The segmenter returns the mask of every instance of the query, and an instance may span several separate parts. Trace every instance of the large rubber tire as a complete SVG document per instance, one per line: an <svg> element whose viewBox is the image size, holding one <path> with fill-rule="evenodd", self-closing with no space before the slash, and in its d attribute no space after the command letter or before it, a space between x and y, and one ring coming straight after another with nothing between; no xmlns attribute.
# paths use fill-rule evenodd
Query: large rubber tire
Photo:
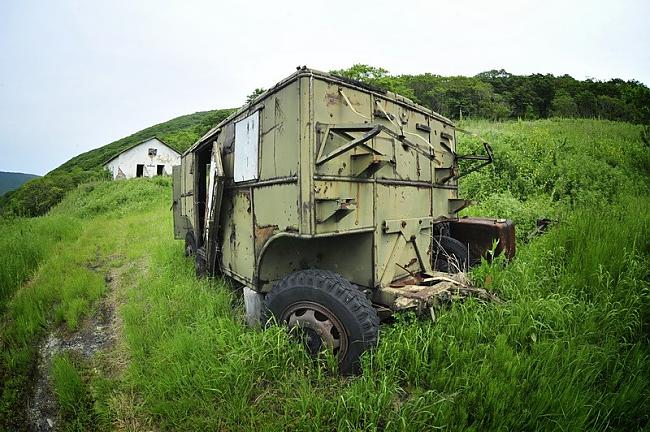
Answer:
<svg viewBox="0 0 650 432"><path fill-rule="evenodd" d="M301 338L310 354L315 355L329 345L338 359L340 373L345 375L360 372L359 359L362 353L377 344L379 327L379 319L376 311L364 294L348 281L334 272L312 269L299 271L289 274L278 283L265 298L262 316L262 322L268 326L277 323L291 327L299 327Z"/></svg>
<svg viewBox="0 0 650 432"><path fill-rule="evenodd" d="M433 270L450 273L457 273L463 271L467 271L469 266L468 251L467 246L455 239L447 236L438 236L434 238L434 253L432 259Z"/></svg>

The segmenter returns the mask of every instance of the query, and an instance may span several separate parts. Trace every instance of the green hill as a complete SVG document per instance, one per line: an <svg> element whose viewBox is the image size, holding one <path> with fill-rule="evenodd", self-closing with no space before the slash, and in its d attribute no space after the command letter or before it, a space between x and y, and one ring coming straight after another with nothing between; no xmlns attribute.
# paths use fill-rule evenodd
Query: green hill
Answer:
<svg viewBox="0 0 650 432"><path fill-rule="evenodd" d="M29 180L40 177L39 176L31 174L11 172L4 172L0 171L0 196L4 195L6 192L14 190L18 188Z"/></svg>
<svg viewBox="0 0 650 432"><path fill-rule="evenodd" d="M45 214L50 208L60 202L67 192L84 182L107 178L107 173L103 168L103 163L127 148L149 137L156 136L178 151L183 152L207 131L232 113L234 109L222 109L195 113L178 117L147 128L121 139L96 149L81 154L71 159L40 178L29 182L21 187L0 197L0 214L11 214L23 216L37 216Z"/></svg>
<svg viewBox="0 0 650 432"><path fill-rule="evenodd" d="M75 169L92 170L102 166L106 161L130 146L151 137L156 136L181 153L188 149L193 143L211 128L224 119L234 111L233 109L219 109L221 110L204 111L178 117L168 121L147 128L99 148L78 155L63 164L51 172L71 171Z"/></svg>

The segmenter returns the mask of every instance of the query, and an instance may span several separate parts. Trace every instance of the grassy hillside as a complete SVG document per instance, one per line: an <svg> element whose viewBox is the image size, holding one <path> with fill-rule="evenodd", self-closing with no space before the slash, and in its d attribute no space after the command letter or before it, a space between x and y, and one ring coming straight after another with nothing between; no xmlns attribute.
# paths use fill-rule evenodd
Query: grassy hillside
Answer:
<svg viewBox="0 0 650 432"><path fill-rule="evenodd" d="M181 153L188 149L199 138L211 128L232 113L233 109L223 109L195 113L175 118L166 122L149 127L124 138L101 147L76 156L58 167L52 172L71 171L76 168L84 170L90 170L94 169L125 149L139 142L151 137L156 136Z"/></svg>
<svg viewBox="0 0 650 432"><path fill-rule="evenodd" d="M0 172L0 196L4 195L7 192L16 189L31 179L38 178L39 176L31 174L8 172Z"/></svg>
<svg viewBox="0 0 650 432"><path fill-rule="evenodd" d="M497 292L507 301L501 306L470 301L439 312L435 322L405 314L381 328L379 348L363 357L363 375L345 379L332 374L332 361L314 362L278 328L263 332L244 326L241 299L221 281L196 281L191 260L184 258L182 244L172 239L169 180L164 178L98 183L79 187L46 217L12 221L2 228L10 234L0 248L2 259L40 249L33 244L47 239L47 251L12 266L0 265L5 280L19 281L6 291L2 322L0 430L25 428L24 406L35 357L35 343L52 330L73 334L85 328L85 318L112 304L120 319L113 329L117 342L108 350L89 359L64 353L53 358L51 380L59 405L58 425L67 430L429 430L433 428L487 430L637 430L649 427L650 390L650 148L640 138L641 128L630 124L590 120L550 120L502 123L474 122L463 125L491 140L498 160L494 166L464 178L463 195L483 202L467 212L515 218L522 234L541 216L558 220L548 234L530 239L519 235L518 255L512 264L485 263L471 274L476 284ZM472 138L461 141L467 152L480 144Z"/></svg>
<svg viewBox="0 0 650 432"><path fill-rule="evenodd" d="M232 108L194 113L179 117L150 127L102 147L78 155L50 172L43 177L29 182L18 189L0 197L0 213L24 216L37 216L45 214L50 208L60 202L67 192L71 190L79 184L85 182L106 179L107 174L103 167L103 163L130 146L153 136L157 136L172 147L181 152L185 151L202 135L233 112Z"/></svg>

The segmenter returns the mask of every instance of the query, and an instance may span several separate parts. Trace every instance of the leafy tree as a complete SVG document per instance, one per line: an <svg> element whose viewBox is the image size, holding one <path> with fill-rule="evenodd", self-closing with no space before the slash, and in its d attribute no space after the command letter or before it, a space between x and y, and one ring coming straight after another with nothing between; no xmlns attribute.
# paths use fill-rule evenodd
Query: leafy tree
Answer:
<svg viewBox="0 0 650 432"><path fill-rule="evenodd" d="M587 90L582 90L576 97L576 103L578 111L578 115L581 117L594 117L598 114L598 109L597 98L591 91Z"/></svg>
<svg viewBox="0 0 650 432"><path fill-rule="evenodd" d="M252 93L248 95L246 100L246 104L248 104L252 102L259 96L265 92L266 90L262 88L256 88Z"/></svg>
<svg viewBox="0 0 650 432"><path fill-rule="evenodd" d="M514 118L537 119L551 116L580 117L600 117L644 124L650 122L650 88L637 81L624 81L620 79L601 81L590 79L579 81L568 75L556 76L551 74L515 75L500 68L480 73L473 77L454 76L446 77L429 73L393 76L384 68L361 64L356 64L349 68L332 71L336 75L360 81L398 93L451 118L468 117L479 117L493 119Z"/></svg>
<svg viewBox="0 0 650 432"><path fill-rule="evenodd" d="M330 71L331 74L358 81L386 90L391 91L407 98L417 101L417 99L413 89L408 86L402 76L391 76L386 69L371 66L363 64L356 64L347 69L334 70Z"/></svg>
<svg viewBox="0 0 650 432"><path fill-rule="evenodd" d="M626 111L626 106L620 99L606 95L602 95L597 97L598 112L600 117L607 119L614 120L623 120L627 118Z"/></svg>
<svg viewBox="0 0 650 432"><path fill-rule="evenodd" d="M578 113L578 108L576 102L566 90L559 90L556 94L552 102L551 107L551 112L553 116L560 117L576 117Z"/></svg>
<svg viewBox="0 0 650 432"><path fill-rule="evenodd" d="M385 68L375 67L363 64L355 64L349 68L329 71L331 74L363 82L374 82L384 78L389 77L389 73Z"/></svg>

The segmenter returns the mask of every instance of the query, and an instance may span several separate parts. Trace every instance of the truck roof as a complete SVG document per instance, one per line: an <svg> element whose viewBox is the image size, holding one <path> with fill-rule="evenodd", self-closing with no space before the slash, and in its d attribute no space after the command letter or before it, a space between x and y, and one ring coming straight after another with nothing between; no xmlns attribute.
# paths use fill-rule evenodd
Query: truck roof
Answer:
<svg viewBox="0 0 650 432"><path fill-rule="evenodd" d="M304 67L300 67L297 71L282 80L250 102L246 104L211 129L186 151L183 154L183 156L194 151L198 147L212 136L227 123L271 95L302 77L312 77L326 81L340 84L347 87L378 96L414 110L430 116L444 123L453 127L453 122L449 119L421 105L417 104L409 99L398 94L355 80Z"/></svg>

